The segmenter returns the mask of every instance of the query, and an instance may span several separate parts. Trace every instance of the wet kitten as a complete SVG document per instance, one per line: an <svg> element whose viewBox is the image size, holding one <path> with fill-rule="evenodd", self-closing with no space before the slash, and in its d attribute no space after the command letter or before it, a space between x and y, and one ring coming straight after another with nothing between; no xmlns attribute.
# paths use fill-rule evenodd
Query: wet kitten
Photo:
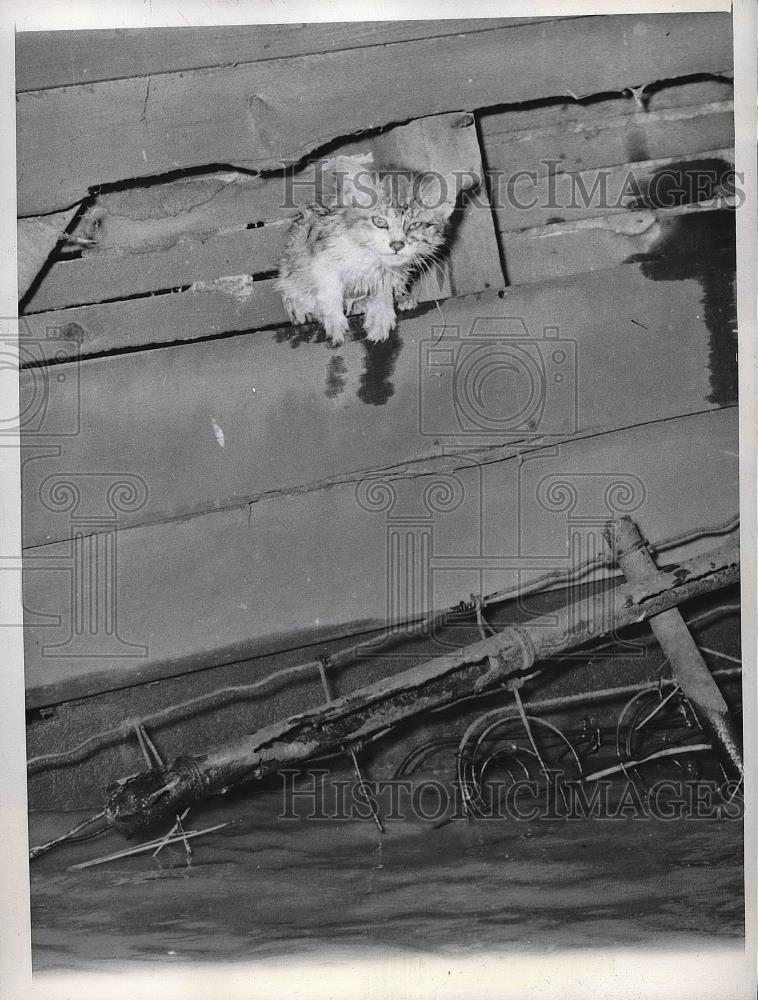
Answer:
<svg viewBox="0 0 758 1000"><path fill-rule="evenodd" d="M442 200L447 193L444 180L432 174L420 174L401 168L373 170L370 156L337 157L324 164L324 182L320 200L306 208L291 229L281 262L277 284L291 322L299 324L314 320L322 324L332 345L343 344L348 328L346 313L362 312L368 341L385 341L396 324L396 309L413 309L417 303L406 293L411 281L426 268L433 266L445 244L444 231L454 208L455 198Z"/></svg>

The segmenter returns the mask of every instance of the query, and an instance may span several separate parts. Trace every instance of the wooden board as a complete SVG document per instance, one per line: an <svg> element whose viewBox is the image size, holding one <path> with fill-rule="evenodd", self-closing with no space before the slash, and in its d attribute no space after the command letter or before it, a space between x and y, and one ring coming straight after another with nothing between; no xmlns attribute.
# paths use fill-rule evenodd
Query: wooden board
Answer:
<svg viewBox="0 0 758 1000"><path fill-rule="evenodd" d="M268 497L247 510L228 510L118 532L118 565L111 567L117 601L117 634L108 634L86 615L80 635L72 634L73 555L67 542L26 550L25 601L27 608L60 616L60 623L27 627L26 672L29 707L143 681L259 654L271 649L300 647L326 631L346 633L399 609L407 613L427 606L448 607L474 593L486 593L566 565L569 511L540 502L539 484L548 477L575 484L580 502L575 517L594 518L597 531L609 512L602 499L613 481L634 485L628 506L652 540L728 519L738 507L737 412L733 408L666 420L541 450L524 463L518 458L460 470L453 485L460 503L434 505L427 475L397 485L396 505L392 510L358 500L353 482L295 496ZM427 576L410 576L419 586L414 593L397 588L395 573L406 565L389 559L388 541L400 528L406 537L427 538L431 557ZM698 551L711 547L714 539L702 539Z"/></svg>
<svg viewBox="0 0 758 1000"><path fill-rule="evenodd" d="M29 314L21 318L22 331L35 345L35 364L39 355L48 360L56 355L61 337L71 343L70 355L84 357L128 349L141 349L161 344L183 343L237 331L255 330L287 322L281 298L271 278L255 282L247 273L200 281L185 290L156 295L148 294L137 298Z"/></svg>
<svg viewBox="0 0 758 1000"><path fill-rule="evenodd" d="M548 172L547 161L553 170L586 170L594 167L609 166L732 146L734 139L733 108L733 86L730 80L709 80L695 83L676 83L644 94L644 108L631 93L609 99L548 105L541 107L481 113L479 127L483 149L490 169L500 169L510 174L520 170L533 170L540 174Z"/></svg>
<svg viewBox="0 0 758 1000"><path fill-rule="evenodd" d="M475 32L464 39L454 36L317 55L74 86L19 94L17 108L18 201L22 217L63 209L78 201L96 186L203 164L232 164L258 170L277 169L342 135L462 107L479 108L570 93L580 96L685 75L728 71L732 63L731 20L727 13L580 18ZM302 100L304 85L311 99Z"/></svg>
<svg viewBox="0 0 758 1000"><path fill-rule="evenodd" d="M100 29L93 31L22 32L16 35L16 91L21 92L90 83L107 80L329 52L486 30L548 20L543 18L468 19L397 21L222 25L213 27L191 27L136 29Z"/></svg>
<svg viewBox="0 0 758 1000"><path fill-rule="evenodd" d="M734 162L732 88L729 80L707 80L652 88L645 96L645 107L632 95L590 102L484 114L480 124L484 154L491 174L501 242L509 281L516 284L606 268L646 253L668 253L682 230L692 226L683 215L729 204L708 200L717 186L707 179L721 175L727 179ZM668 200L677 206L630 213L617 205L633 201L660 180L663 193L667 175L677 180L666 188L673 193L675 182L682 193ZM595 185L605 183L605 197ZM626 187L628 199L618 198Z"/></svg>
<svg viewBox="0 0 758 1000"><path fill-rule="evenodd" d="M43 485L51 475L128 473L144 480L147 495L141 507L119 513L119 526L186 517L210 509L234 508L241 519L271 494L326 490L337 481L355 481L374 468L401 478L460 464L471 450L492 460L501 450L511 455L543 436L553 440L605 431L647 419L663 419L732 401L732 397L716 394L712 366L717 356L733 357L735 340L728 321L731 286L728 265L716 258L709 270L684 273L671 261L670 280L652 280L638 264L582 277L450 300L401 321L398 338L379 348L351 338L339 352L288 327L27 371L22 374L22 404L32 417L42 378L49 384L44 422L26 440L23 488L25 545L66 538L76 526L68 509L56 510ZM556 335L564 358L555 373L564 377L546 396L543 410L534 409L540 398L527 398L532 378L552 370L550 336ZM485 380L484 420L468 375L470 358L483 355L483 374L493 367L492 381ZM503 351L522 375L498 377ZM212 312L220 293L197 295L198 307ZM123 304L167 306L182 294ZM57 443L59 456L35 458L41 445ZM82 477L82 489L98 493L104 480ZM703 314L704 288L713 307Z"/></svg>
<svg viewBox="0 0 758 1000"><path fill-rule="evenodd" d="M585 171L589 168L638 163L688 155L733 146L734 138L733 103L729 100L691 109L685 108L643 115L629 115L607 120L600 134L587 129L553 137L550 144L543 135L533 141L514 142L511 133L500 133L484 139L490 169L503 170L507 177L520 170L535 171L539 173Z"/></svg>
<svg viewBox="0 0 758 1000"><path fill-rule="evenodd" d="M625 216L636 207L656 207L655 196L650 206L645 202L649 191L657 192L665 208L710 199L721 189L717 178L730 176L734 187L734 148L699 151L695 153L584 171L567 171L535 179L523 178L504 188L493 199L499 207L495 211L499 231L503 234L521 231L552 223L565 223L602 216Z"/></svg>
<svg viewBox="0 0 758 1000"><path fill-rule="evenodd" d="M204 238L192 237L179 240L168 248L139 251L87 253L79 259L59 261L53 265L29 303L29 310L44 312L84 304L113 300L145 293L161 291L230 276L254 276L275 270L283 249L288 227L287 221L248 230L243 227Z"/></svg>
<svg viewBox="0 0 758 1000"><path fill-rule="evenodd" d="M186 179L104 196L95 208L97 227L93 230L90 212L76 231L79 236L93 234L98 242L77 260L62 260L52 266L26 308L26 312L41 312L241 275L256 275L277 270L295 197L301 205L315 196L315 167L294 176L290 190L281 176L262 181L237 174ZM370 140L345 146L343 153L373 152L376 164L400 163L416 170L434 170L455 180L453 171L483 173L473 116L464 112L415 120ZM460 294L504 286L497 239L484 188L477 193L478 203L463 207L455 227L451 251L443 266L414 289L418 301L450 297L454 290ZM258 321L258 327L279 318L279 311ZM60 325L79 322L74 315L60 319ZM269 224L257 227L257 220L266 220ZM113 348L123 346L116 338Z"/></svg>

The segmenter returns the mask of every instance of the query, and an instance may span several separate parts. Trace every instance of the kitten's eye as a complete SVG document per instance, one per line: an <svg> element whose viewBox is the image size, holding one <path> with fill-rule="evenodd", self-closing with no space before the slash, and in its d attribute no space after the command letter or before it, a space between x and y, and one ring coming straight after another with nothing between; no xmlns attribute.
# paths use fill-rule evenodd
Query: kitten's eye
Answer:
<svg viewBox="0 0 758 1000"><path fill-rule="evenodd" d="M386 229L390 228L388 222L383 217L375 216L371 218L373 223L378 228Z"/></svg>
<svg viewBox="0 0 758 1000"><path fill-rule="evenodd" d="M412 223L408 226L409 231L410 230L417 230L423 226L425 224L422 222L417 221Z"/></svg>

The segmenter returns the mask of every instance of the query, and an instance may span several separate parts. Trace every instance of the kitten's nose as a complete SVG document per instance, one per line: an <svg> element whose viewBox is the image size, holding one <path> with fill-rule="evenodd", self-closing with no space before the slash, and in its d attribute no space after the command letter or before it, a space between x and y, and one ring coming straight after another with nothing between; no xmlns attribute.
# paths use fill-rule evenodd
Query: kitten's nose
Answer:
<svg viewBox="0 0 758 1000"><path fill-rule="evenodd" d="M390 242L390 246L394 252L398 252L404 248L406 244L404 240L394 240Z"/></svg>

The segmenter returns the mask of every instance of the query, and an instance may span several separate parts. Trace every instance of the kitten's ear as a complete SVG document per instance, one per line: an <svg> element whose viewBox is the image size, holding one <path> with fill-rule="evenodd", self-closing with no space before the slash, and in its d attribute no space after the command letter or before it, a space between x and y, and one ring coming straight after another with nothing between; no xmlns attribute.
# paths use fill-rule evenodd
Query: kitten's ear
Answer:
<svg viewBox="0 0 758 1000"><path fill-rule="evenodd" d="M435 214L441 223L446 223L455 209L457 194L455 179L442 174L428 172L419 176L415 196L418 201L427 209Z"/></svg>
<svg viewBox="0 0 758 1000"><path fill-rule="evenodd" d="M371 179L371 171L373 164L373 152L350 156L338 155L322 162L321 167L321 203L330 207L345 207L366 202L368 191L372 186Z"/></svg>
<svg viewBox="0 0 758 1000"><path fill-rule="evenodd" d="M435 212L441 222L446 223L454 211L458 203L461 192L474 191L481 185L481 178L477 171L473 170L452 173L438 174L431 172L421 175L418 194L419 199L426 207Z"/></svg>

